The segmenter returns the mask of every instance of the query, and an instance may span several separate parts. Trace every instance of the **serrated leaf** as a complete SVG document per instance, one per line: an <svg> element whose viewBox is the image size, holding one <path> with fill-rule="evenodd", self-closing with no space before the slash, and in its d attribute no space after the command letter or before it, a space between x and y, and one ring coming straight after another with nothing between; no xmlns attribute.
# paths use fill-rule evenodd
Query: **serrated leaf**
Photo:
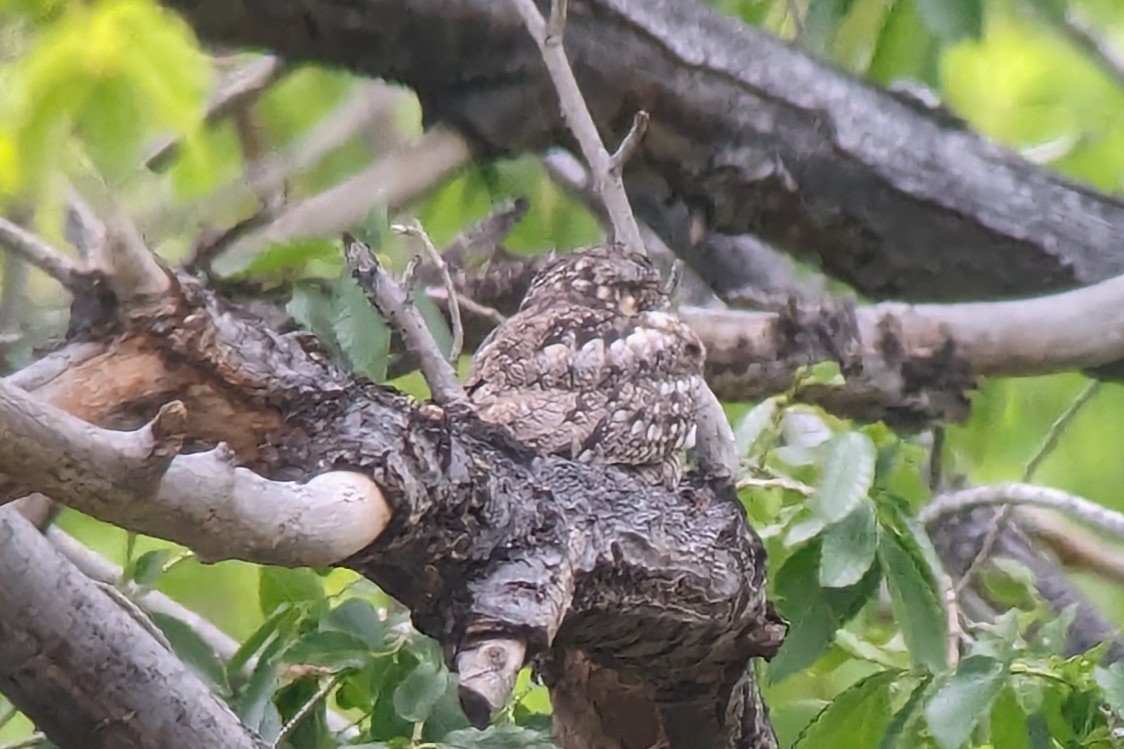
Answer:
<svg viewBox="0 0 1124 749"><path fill-rule="evenodd" d="M837 696L812 722L802 733L795 743L794 747L812 749L876 749L890 721L890 687L901 675L900 671L892 670L877 673L860 681Z"/></svg>
<svg viewBox="0 0 1124 749"><path fill-rule="evenodd" d="M393 702L396 713L402 718L415 723L424 721L428 718L434 707L445 692L449 676L447 672L436 663L429 661L423 661L396 687Z"/></svg>
<svg viewBox="0 0 1124 749"><path fill-rule="evenodd" d="M336 673L344 671L361 669L370 664L374 657L366 643L361 639L345 632L335 631L316 631L304 635L283 653L283 659L286 663L320 666Z"/></svg>
<svg viewBox="0 0 1124 749"><path fill-rule="evenodd" d="M902 632L914 663L938 672L947 667L948 624L945 610L920 552L894 534L888 532L881 535L878 546L878 556L886 578L895 620Z"/></svg>
<svg viewBox="0 0 1124 749"><path fill-rule="evenodd" d="M472 729L456 731L447 735L440 746L449 749L556 749L556 746L547 733L512 725L492 726L483 731Z"/></svg>
<svg viewBox="0 0 1124 749"><path fill-rule="evenodd" d="M229 693L229 685L227 681L225 666L215 651L191 626L177 618L153 612L150 617L167 638L176 654L191 670L210 684L213 689L223 694Z"/></svg>
<svg viewBox="0 0 1124 749"><path fill-rule="evenodd" d="M760 402L749 411L739 422L734 432L737 452L738 456L745 456L772 422L777 410L777 402L775 398L770 398Z"/></svg>
<svg viewBox="0 0 1124 749"><path fill-rule="evenodd" d="M973 655L962 661L956 671L940 688L929 701L924 710L926 722L930 732L942 749L960 749L967 741L973 730L989 712L992 704L1003 688L1007 669L1003 663L990 657Z"/></svg>
<svg viewBox="0 0 1124 749"><path fill-rule="evenodd" d="M920 16L927 28L937 37L947 43L959 41L964 38L980 38L983 26L983 0L913 0Z"/></svg>
<svg viewBox="0 0 1124 749"><path fill-rule="evenodd" d="M819 582L824 587L833 588L846 587L858 583L873 563L877 549L878 531L872 502L863 501L847 516L827 529L823 537L819 576Z"/></svg>
<svg viewBox="0 0 1124 749"><path fill-rule="evenodd" d="M814 513L830 523L836 522L849 515L869 493L874 481L874 471L877 454L873 443L868 436L860 432L847 432L836 436L829 442L824 473L809 504Z"/></svg>
<svg viewBox="0 0 1124 749"><path fill-rule="evenodd" d="M296 605L312 604L318 607L327 603L321 579L309 569L289 569L267 566L259 568L259 602L262 613L267 617L283 604Z"/></svg>
<svg viewBox="0 0 1124 749"><path fill-rule="evenodd" d="M900 740L910 726L922 716L921 708L929 687L932 682L932 678L926 675L913 690L909 697L899 710L894 714L886 729L878 749L897 749ZM912 745L901 745L901 749L912 749Z"/></svg>
<svg viewBox="0 0 1124 749"><path fill-rule="evenodd" d="M775 588L778 609L790 623L785 642L769 666L770 680L777 682L809 666L828 650L833 641L836 630L853 617L876 592L880 578L877 567L872 567L858 584L849 587L824 589L818 584L818 575L820 550L818 541L814 541L791 555L776 575Z"/></svg>
<svg viewBox="0 0 1124 749"><path fill-rule="evenodd" d="M363 291L345 269L335 286L333 330L336 338L352 369L376 383L386 379L391 333L388 325L370 303Z"/></svg>

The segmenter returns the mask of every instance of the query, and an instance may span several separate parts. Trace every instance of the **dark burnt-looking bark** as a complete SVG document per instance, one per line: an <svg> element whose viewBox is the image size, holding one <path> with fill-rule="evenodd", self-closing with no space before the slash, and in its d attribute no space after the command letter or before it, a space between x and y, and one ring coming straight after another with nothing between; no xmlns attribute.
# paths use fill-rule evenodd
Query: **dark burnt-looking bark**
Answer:
<svg viewBox="0 0 1124 749"><path fill-rule="evenodd" d="M712 747L770 747L776 744L748 669L753 656L770 656L779 645L784 629L765 601L764 554L730 486L692 475L675 491L647 485L622 469L539 455L514 442L506 430L480 422L466 407L419 404L392 390L353 377L333 367L306 335L279 335L182 276L174 292L142 313L125 314L120 335L107 345L106 363L143 355L150 370L162 359L174 380L155 372L145 382L166 384L157 399L148 391L118 401L116 411L142 418L163 399L177 397L185 403L192 444L228 441L243 464L274 479L303 480L331 469L353 469L373 477L395 512L390 526L373 545L343 563L369 577L411 609L417 628L441 642L453 663L456 652L489 637L520 638L558 688L586 685L567 694L586 700L600 719L569 724L560 716L559 734L587 744L629 734L628 715L603 710L624 700L653 715L652 728L673 747L697 747L701 730ZM592 670L601 676L587 684L581 678ZM646 747L626 742L605 746ZM97 372L84 371L87 384Z"/></svg>
<svg viewBox="0 0 1124 749"><path fill-rule="evenodd" d="M593 114L609 144L623 136L637 108L651 112L651 127L626 176L631 193L652 203L705 216L709 228L729 234L753 232L770 243L820 263L825 270L868 295L916 300L971 299L1025 294L1100 280L1124 271L1124 256L1116 246L1124 225L1124 206L1115 200L1073 184L988 143L950 118L849 76L772 37L693 2L678 0L573 0L565 43ZM484 152L515 154L569 141L538 52L507 3L484 0L365 0L344 4L320 0L163 0L183 13L207 41L273 49L290 60L322 62L401 81L417 89L429 121L448 120L470 135ZM701 276L732 275L734 268L702 268Z"/></svg>

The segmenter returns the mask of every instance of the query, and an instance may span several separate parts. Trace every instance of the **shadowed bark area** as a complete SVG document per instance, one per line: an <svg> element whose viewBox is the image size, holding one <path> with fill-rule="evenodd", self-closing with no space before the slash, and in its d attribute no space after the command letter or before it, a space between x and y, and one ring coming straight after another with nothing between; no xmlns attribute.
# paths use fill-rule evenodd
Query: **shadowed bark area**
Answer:
<svg viewBox="0 0 1124 749"><path fill-rule="evenodd" d="M746 272L729 254L713 253L695 259L684 241L692 214L704 217L707 228L728 234L751 232L770 243L820 264L824 270L874 297L919 300L981 299L1059 289L1100 280L1124 271L1124 258L1115 241L1124 229L1124 204L1035 166L981 138L947 115L862 82L772 37L690 1L573 0L564 40L595 121L610 145L621 140L638 108L651 112L651 128L625 174L630 195L672 214L656 227L707 278L735 279ZM322 0L163 0L184 15L207 41L272 49L288 59L326 63L403 82L417 90L429 121L446 120L464 130L484 153L516 154L570 143L539 54L509 4L492 0L371 0L343 4Z"/></svg>
<svg viewBox="0 0 1124 749"><path fill-rule="evenodd" d="M650 717L649 727L671 747L772 747L776 742L748 668L752 657L773 655L783 636L783 626L765 600L764 553L729 485L690 475L676 491L651 486L616 468L539 455L514 442L507 432L479 421L467 408L419 404L394 391L345 374L330 365L309 336L277 334L187 278L178 276L169 295L123 316L121 333L80 365L59 372L35 391L109 423L143 418L168 399L177 398L186 405L188 438L199 446L230 440L238 461L273 479L304 480L330 469L351 469L372 477L393 507L393 521L375 543L342 563L366 575L411 609L417 628L440 641L453 664L457 653L491 637L512 637L524 642L562 704L585 704L587 709L557 716L564 747L637 747L632 720L639 710ZM115 391L116 405L107 410L98 373L111 376L130 363L145 364L144 376ZM29 715L58 706L32 704Z"/></svg>

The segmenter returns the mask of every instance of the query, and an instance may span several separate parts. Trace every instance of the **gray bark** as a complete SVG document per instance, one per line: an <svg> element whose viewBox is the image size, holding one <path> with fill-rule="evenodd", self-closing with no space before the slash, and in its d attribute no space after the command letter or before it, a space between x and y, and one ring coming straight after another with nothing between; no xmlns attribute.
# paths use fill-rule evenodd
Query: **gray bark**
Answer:
<svg viewBox="0 0 1124 749"><path fill-rule="evenodd" d="M677 213L661 230L665 237L682 230L692 213L703 217L709 229L729 234L753 233L769 243L819 264L825 271L873 297L918 300L982 299L1054 290L1095 281L1124 272L1124 255L1116 247L1124 229L1124 204L1073 183L989 143L951 117L857 79L762 32L686 0L576 0L571 4L565 43L597 124L610 144L622 138L637 108L651 112L652 127L625 175L631 195ZM490 0L361 0L345 3L317 0L163 0L180 11L208 41L270 49L293 61L314 61L400 81L416 89L429 121L449 121L470 136L483 154L516 154L570 143L537 49L507 3ZM696 258L679 242L673 241L704 276L735 278L737 264L720 267L722 252Z"/></svg>
<svg viewBox="0 0 1124 749"><path fill-rule="evenodd" d="M0 510L0 607L5 613L0 619L0 691L57 745L65 748L122 749L225 747L232 749L265 749L265 744L251 734L215 694L126 610L54 550L45 537L11 507Z"/></svg>

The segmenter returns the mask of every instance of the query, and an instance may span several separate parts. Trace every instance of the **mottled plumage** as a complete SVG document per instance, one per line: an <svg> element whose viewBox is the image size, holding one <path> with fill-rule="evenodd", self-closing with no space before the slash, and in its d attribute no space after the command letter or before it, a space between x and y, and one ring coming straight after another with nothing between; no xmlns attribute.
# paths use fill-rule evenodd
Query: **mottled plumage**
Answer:
<svg viewBox="0 0 1124 749"><path fill-rule="evenodd" d="M651 480L676 481L682 452L694 442L695 387L702 375L704 349L698 338L672 311L658 273L644 256L629 253L620 246L600 246L567 255L551 263L535 278L517 313L495 329L477 350L465 388L483 420L508 426L518 438L537 449L582 460L622 464L636 468Z"/></svg>

